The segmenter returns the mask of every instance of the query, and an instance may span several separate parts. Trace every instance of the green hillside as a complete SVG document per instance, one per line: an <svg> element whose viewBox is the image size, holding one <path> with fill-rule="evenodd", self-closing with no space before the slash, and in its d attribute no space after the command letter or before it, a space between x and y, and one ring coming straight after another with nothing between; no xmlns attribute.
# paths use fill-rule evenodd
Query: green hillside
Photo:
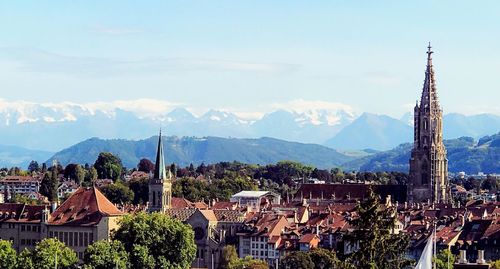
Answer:
<svg viewBox="0 0 500 269"><path fill-rule="evenodd" d="M289 160L296 161L322 168L330 168L339 166L343 163L355 159L355 157L345 155L327 147L314 144L307 144L291 142L271 138L245 139L210 137L199 138L191 137L165 137L164 143L167 162L172 162L184 166L189 164L212 163L223 161L236 161L255 164L266 164L275 163L282 160ZM135 167L141 158L147 158L153 161L156 152L157 136L137 141L119 139L107 140L92 138L60 151L47 161L51 163L54 158L62 164L75 163L93 163L100 152L106 151L117 155L121 158L124 165L129 168Z"/></svg>
<svg viewBox="0 0 500 269"><path fill-rule="evenodd" d="M500 173L500 133L494 135L483 137L477 143L472 137L463 137L444 141L448 153L449 169L450 172L457 172L464 171L469 174L473 174L478 172L493 173ZM408 171L409 167L408 161L409 161L412 144L406 143L388 151L381 152L345 163L343 166L345 170L376 171Z"/></svg>

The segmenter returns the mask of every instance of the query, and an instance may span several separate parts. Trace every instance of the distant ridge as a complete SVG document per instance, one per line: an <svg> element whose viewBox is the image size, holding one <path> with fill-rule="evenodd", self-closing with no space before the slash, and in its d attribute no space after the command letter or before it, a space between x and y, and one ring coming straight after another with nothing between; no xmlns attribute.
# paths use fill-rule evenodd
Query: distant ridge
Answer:
<svg viewBox="0 0 500 269"><path fill-rule="evenodd" d="M490 173L500 173L500 133L494 135L482 137L477 141L470 137L463 137L444 141L447 151L449 171L455 173L463 171L469 174L475 174L479 172ZM381 152L345 163L343 166L345 170L368 171L397 171L408 172L410 154L412 147L412 143L406 143L400 145L392 150Z"/></svg>
<svg viewBox="0 0 500 269"><path fill-rule="evenodd" d="M213 163L224 161L238 161L246 163L266 165L284 160L296 161L322 168L330 168L339 166L343 163L354 159L354 157L345 155L333 149L321 145L290 142L272 138L246 139L211 137L198 138L194 137L182 137L168 136L164 140L166 162L175 163L182 166L186 166L190 164ZM47 162L51 163L54 159L64 165L70 163L93 164L99 153L105 151L118 155L127 168L134 168L141 158L147 158L153 161L156 150L157 136L146 139L135 141L131 140L115 139L107 140L96 138L91 138L61 151L52 156Z"/></svg>

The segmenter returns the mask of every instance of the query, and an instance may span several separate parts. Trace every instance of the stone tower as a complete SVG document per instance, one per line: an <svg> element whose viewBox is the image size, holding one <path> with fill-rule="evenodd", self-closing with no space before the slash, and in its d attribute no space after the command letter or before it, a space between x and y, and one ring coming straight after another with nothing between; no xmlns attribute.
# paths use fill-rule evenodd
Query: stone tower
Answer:
<svg viewBox="0 0 500 269"><path fill-rule="evenodd" d="M443 143L442 122L442 112L438 99L432 61L432 51L429 43L427 54L427 65L425 73L425 77L420 104L417 102L414 111L414 145L411 153L409 177L408 198L410 202L424 202L429 201L433 203L445 203L449 202L448 164L445 147Z"/></svg>
<svg viewBox="0 0 500 269"><path fill-rule="evenodd" d="M148 202L149 211L152 212L158 211L163 212L167 209L171 207L172 177L169 169L165 168L164 158L164 154L161 131L160 132L158 142L157 152L154 173L149 181L149 204Z"/></svg>

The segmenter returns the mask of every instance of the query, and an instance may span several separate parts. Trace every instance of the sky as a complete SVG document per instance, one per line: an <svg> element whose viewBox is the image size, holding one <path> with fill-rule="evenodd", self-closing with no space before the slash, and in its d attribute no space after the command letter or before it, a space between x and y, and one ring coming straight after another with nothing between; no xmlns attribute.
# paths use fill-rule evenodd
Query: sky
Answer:
<svg viewBox="0 0 500 269"><path fill-rule="evenodd" d="M498 73L500 69L500 2L495 1L284 1L126 1L0 1L0 98L7 102L19 101L42 102L69 102L82 103L128 101L139 99L148 99L201 111L211 108L227 110L253 116L285 106L347 105L359 112L370 112L398 117L411 110L420 94L424 77L427 45L431 41L439 95L445 113L456 112L465 114L490 113L500 114Z"/></svg>

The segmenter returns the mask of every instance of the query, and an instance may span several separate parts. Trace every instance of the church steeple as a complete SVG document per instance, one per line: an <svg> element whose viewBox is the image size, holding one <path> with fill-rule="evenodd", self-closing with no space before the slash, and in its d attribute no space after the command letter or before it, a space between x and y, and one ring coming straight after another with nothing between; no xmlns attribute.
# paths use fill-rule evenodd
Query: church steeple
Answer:
<svg viewBox="0 0 500 269"><path fill-rule="evenodd" d="M171 189L172 185L171 178L171 174L169 170L165 166L164 148L162 138L161 129L160 131L158 141L154 173L149 182L149 201L148 205L151 212L156 211L165 212L165 210L171 207L171 198L172 200Z"/></svg>
<svg viewBox="0 0 500 269"><path fill-rule="evenodd" d="M164 157L164 152L162 138L161 130L160 129L159 135L157 148L157 152L155 164L154 174L153 179L158 180L163 180L167 179L167 174L165 166Z"/></svg>
<svg viewBox="0 0 500 269"><path fill-rule="evenodd" d="M433 52L430 42L429 43L427 52L427 63L424 82L421 99L420 106L421 110L433 111L435 112L440 110L440 107L437 94L436 84L432 60L432 56Z"/></svg>

